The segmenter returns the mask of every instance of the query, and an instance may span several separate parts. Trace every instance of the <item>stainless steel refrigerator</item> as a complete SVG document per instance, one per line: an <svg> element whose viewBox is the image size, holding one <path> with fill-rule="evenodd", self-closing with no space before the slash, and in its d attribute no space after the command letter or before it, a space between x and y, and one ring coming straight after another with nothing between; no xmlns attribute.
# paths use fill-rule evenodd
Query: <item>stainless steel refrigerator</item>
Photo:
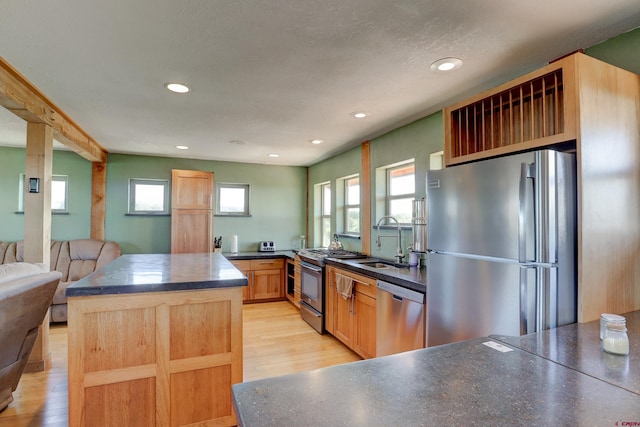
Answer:
<svg viewBox="0 0 640 427"><path fill-rule="evenodd" d="M464 164L427 173L428 218L427 225L427 314L426 344L432 346L495 334L516 336L576 322L576 190L575 155L548 150L542 150Z"/></svg>

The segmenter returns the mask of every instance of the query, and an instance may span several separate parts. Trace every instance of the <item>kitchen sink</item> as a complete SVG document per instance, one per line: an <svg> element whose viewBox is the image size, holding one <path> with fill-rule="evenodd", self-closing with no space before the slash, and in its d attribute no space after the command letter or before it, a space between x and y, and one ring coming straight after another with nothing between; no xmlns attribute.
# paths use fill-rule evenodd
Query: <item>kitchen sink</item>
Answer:
<svg viewBox="0 0 640 427"><path fill-rule="evenodd" d="M392 265L377 261L372 261L368 262L359 262L360 265L368 266L369 267L378 269L393 268L394 266Z"/></svg>
<svg viewBox="0 0 640 427"><path fill-rule="evenodd" d="M375 269L396 269L405 267L409 267L402 264L397 264L390 260L385 260L373 257L370 257L361 259L353 261L363 266L368 267Z"/></svg>

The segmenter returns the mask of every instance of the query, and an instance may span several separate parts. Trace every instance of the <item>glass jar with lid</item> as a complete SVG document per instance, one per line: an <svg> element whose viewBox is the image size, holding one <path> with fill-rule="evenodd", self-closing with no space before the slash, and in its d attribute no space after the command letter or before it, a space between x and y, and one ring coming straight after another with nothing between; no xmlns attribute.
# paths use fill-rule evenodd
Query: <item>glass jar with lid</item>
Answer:
<svg viewBox="0 0 640 427"><path fill-rule="evenodd" d="M602 313L600 320L600 339L602 341L606 323L616 323L621 324L626 327L626 321L625 317L616 314Z"/></svg>
<svg viewBox="0 0 640 427"><path fill-rule="evenodd" d="M606 322L602 342L603 350L608 353L622 355L629 355L629 341L626 326L626 319L623 323L619 322Z"/></svg>

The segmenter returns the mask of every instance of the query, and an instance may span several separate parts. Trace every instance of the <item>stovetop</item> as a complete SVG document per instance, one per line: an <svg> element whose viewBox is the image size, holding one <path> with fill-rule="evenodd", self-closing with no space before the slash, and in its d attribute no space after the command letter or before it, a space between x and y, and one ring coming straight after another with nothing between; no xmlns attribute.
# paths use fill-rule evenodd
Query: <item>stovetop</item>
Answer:
<svg viewBox="0 0 640 427"><path fill-rule="evenodd" d="M299 251L298 254L302 259L317 265L324 265L323 259L327 258L350 259L355 259L365 257L360 252L350 251L342 249L310 248Z"/></svg>

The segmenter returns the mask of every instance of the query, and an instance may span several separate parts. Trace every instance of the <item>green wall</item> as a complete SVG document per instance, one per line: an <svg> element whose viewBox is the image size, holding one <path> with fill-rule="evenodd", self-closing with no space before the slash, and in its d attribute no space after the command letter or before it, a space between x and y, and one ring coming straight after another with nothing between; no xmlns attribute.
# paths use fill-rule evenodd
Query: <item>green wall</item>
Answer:
<svg viewBox="0 0 640 427"><path fill-rule="evenodd" d="M90 231L90 205L92 168L90 163L75 153L67 151L53 151L53 175L68 175L68 214L53 214L51 221L51 237L55 240L65 240L89 237ZM26 153L25 149L17 148L0 148L0 240L9 241L15 241L24 239L24 214L15 214L18 209L19 174L25 172Z"/></svg>
<svg viewBox="0 0 640 427"><path fill-rule="evenodd" d="M127 216L128 182L129 178L162 179L171 180L171 169L213 171L215 182L241 183L250 184L250 217L214 217L214 234L223 238L222 250L230 251L230 237L237 233L240 251L254 251L258 249L257 241L274 240L277 249L289 249L298 246L299 235L304 233L306 168L173 158L109 154L107 166L107 190L106 235L109 240L115 240L121 244L125 253L170 253L170 216L147 217L143 216Z"/></svg>
<svg viewBox="0 0 640 427"><path fill-rule="evenodd" d="M640 27L635 30L621 34L604 42L585 49L585 53L588 55L640 75Z"/></svg>
<svg viewBox="0 0 640 427"><path fill-rule="evenodd" d="M221 182L245 183L250 185L250 217L214 217L214 235L223 237L223 251L230 251L230 236L237 233L240 251L253 251L258 249L257 242L261 240L274 240L276 248L285 249L297 247L300 234L304 234L306 168L158 157L110 154L107 163L107 190L105 228L105 239L120 242L124 253L170 253L170 216L127 216L128 202L128 184L130 178L171 179L171 169L185 169L213 171L215 180ZM69 215L52 215L52 239L59 240L90 237L91 163L72 152L54 150L53 163L53 173L69 176ZM25 149L0 147L0 240L9 241L21 240L24 236L24 215L15 213L18 207L18 177L25 169Z"/></svg>

